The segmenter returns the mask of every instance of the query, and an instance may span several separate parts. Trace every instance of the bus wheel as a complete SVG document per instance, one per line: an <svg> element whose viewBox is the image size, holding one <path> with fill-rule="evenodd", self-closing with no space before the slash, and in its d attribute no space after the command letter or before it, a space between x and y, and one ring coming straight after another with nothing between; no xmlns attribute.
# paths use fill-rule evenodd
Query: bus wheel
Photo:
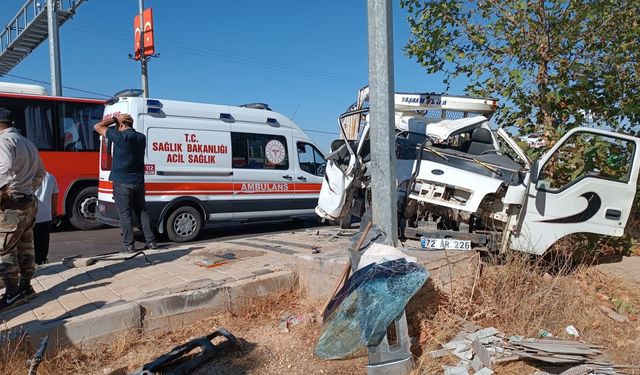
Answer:
<svg viewBox="0 0 640 375"><path fill-rule="evenodd" d="M170 240L178 243L192 241L199 235L202 227L202 215L196 208L189 206L183 206L178 208L169 215L167 222L167 235Z"/></svg>
<svg viewBox="0 0 640 375"><path fill-rule="evenodd" d="M98 188L95 186L91 186L83 189L75 196L69 217L69 222L76 228L82 230L91 230L103 227L103 225L95 220L98 198Z"/></svg>

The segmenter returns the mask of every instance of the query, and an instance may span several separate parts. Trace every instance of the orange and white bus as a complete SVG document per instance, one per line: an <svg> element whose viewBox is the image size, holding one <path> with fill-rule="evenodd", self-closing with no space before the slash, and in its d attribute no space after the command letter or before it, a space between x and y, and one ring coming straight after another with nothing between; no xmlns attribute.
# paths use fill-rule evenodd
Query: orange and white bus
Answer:
<svg viewBox="0 0 640 375"><path fill-rule="evenodd" d="M0 82L0 106L11 111L17 128L38 147L42 159L47 170L55 176L59 188L58 213L65 216L74 227L84 230L93 229L102 226L95 219L98 192L99 136L93 129L93 125L101 120L105 102L104 100L49 96L45 88L41 86Z"/></svg>

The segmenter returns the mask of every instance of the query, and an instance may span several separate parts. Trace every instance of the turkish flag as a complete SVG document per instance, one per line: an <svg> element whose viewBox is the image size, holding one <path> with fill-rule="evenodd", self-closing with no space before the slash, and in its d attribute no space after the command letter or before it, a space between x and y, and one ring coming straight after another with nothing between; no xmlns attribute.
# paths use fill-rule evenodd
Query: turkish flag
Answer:
<svg viewBox="0 0 640 375"><path fill-rule="evenodd" d="M152 8L149 8L143 11L144 39L144 56L150 56L155 54L155 50L153 32L153 21ZM136 15L134 18L134 55L135 60L140 60L140 15Z"/></svg>

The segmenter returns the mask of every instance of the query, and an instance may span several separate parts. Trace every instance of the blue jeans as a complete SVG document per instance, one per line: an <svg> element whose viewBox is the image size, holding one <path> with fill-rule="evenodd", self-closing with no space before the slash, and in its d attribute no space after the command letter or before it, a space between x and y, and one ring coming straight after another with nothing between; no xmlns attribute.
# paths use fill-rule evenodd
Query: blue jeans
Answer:
<svg viewBox="0 0 640 375"><path fill-rule="evenodd" d="M148 244L156 241L155 236L152 230L148 213L145 207L145 193L144 184L130 184L113 182L114 199L119 213L121 231L122 231L124 247L126 248L134 245L133 230L133 220L134 216L140 219L140 223L144 232L145 242Z"/></svg>

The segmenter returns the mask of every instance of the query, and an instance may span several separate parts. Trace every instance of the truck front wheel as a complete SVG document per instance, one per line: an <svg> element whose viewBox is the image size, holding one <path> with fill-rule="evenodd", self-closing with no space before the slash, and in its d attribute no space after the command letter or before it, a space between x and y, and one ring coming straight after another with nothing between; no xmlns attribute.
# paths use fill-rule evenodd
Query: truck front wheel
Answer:
<svg viewBox="0 0 640 375"><path fill-rule="evenodd" d="M195 239L200 233L202 226L202 215L196 208L189 206L183 206L178 208L169 215L167 222L167 235L171 241L179 243L191 241Z"/></svg>

